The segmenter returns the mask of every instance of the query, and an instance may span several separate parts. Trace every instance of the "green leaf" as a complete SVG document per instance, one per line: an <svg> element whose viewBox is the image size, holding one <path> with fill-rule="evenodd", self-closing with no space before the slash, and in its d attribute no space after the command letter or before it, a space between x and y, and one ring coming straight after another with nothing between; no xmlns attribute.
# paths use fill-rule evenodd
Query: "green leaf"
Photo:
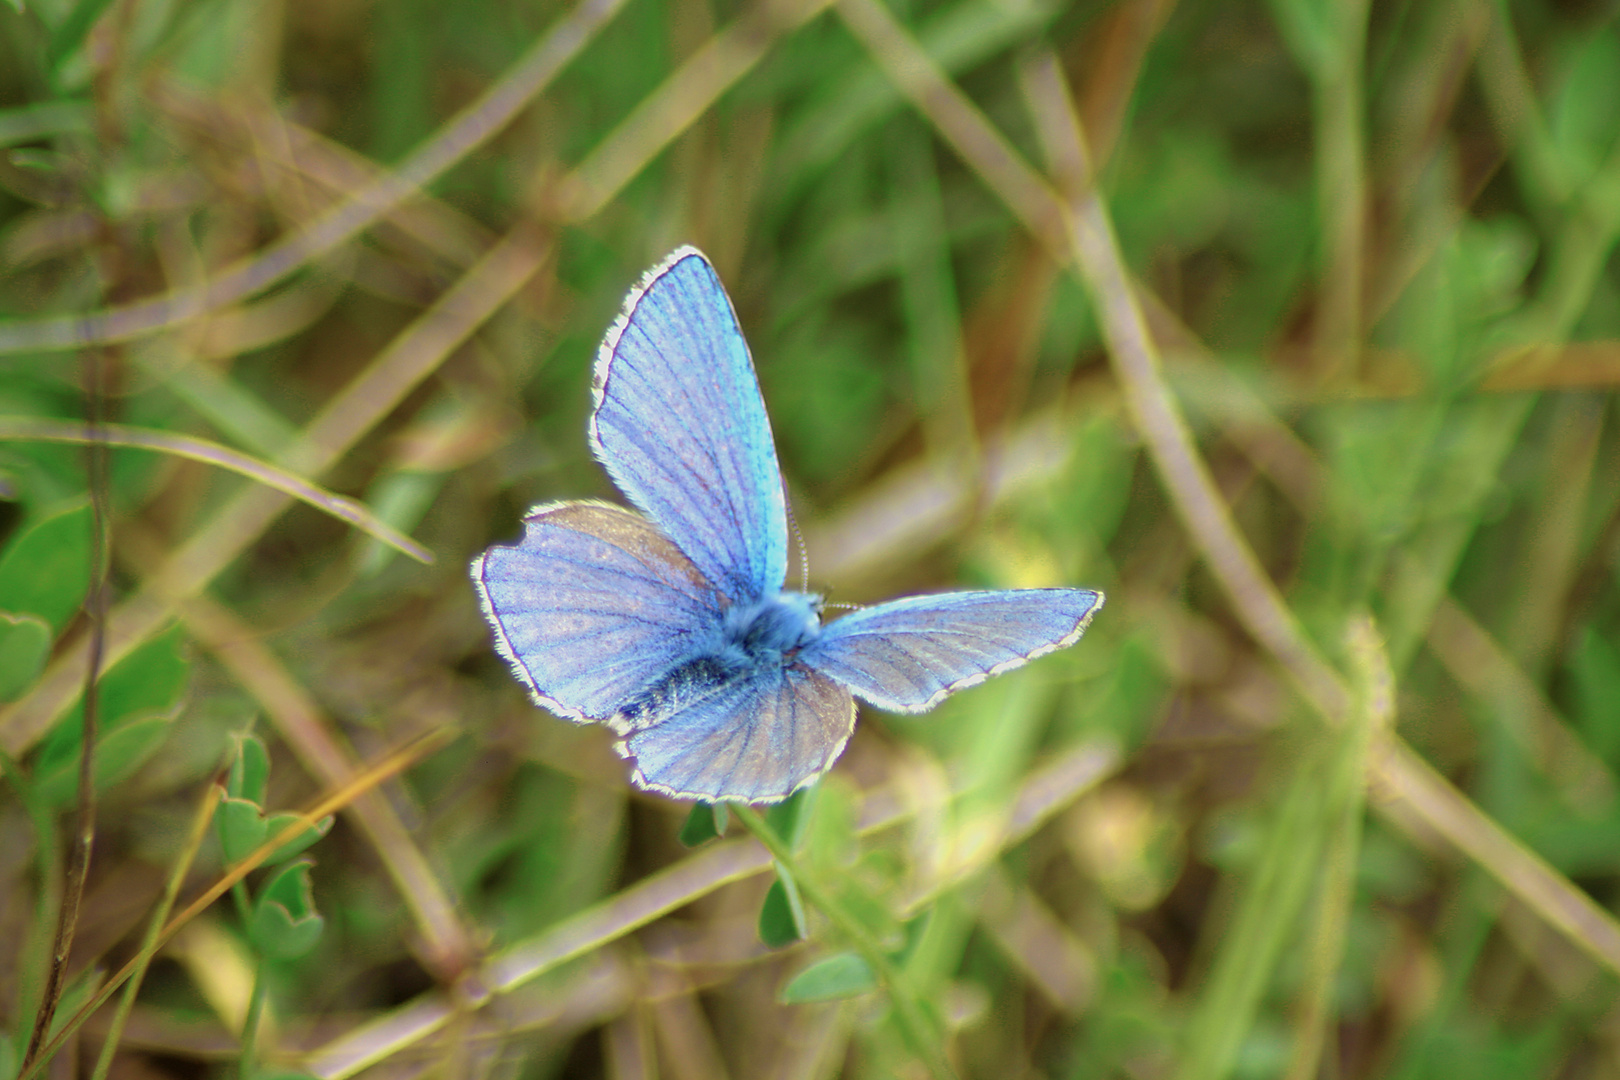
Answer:
<svg viewBox="0 0 1620 1080"><path fill-rule="evenodd" d="M161 747L176 717L176 711L129 719L97 741L93 766L95 789L101 792L123 780L133 773ZM47 806L60 807L73 802L78 792L78 759L75 755L53 762L48 770L42 770L36 774L36 796Z"/></svg>
<svg viewBox="0 0 1620 1080"><path fill-rule="evenodd" d="M714 804L701 801L695 803L678 835L679 842L684 846L690 848L697 847L724 834L727 814L724 804Z"/></svg>
<svg viewBox="0 0 1620 1080"><path fill-rule="evenodd" d="M1585 627L1578 636L1568 661L1574 695L1574 713L1584 738L1596 753L1611 764L1620 758L1620 715L1615 706L1620 700L1620 650L1590 627Z"/></svg>
<svg viewBox="0 0 1620 1080"><path fill-rule="evenodd" d="M166 631L152 638L106 671L101 680L99 723L106 728L117 727L127 716L174 709L179 703L189 674L189 663L179 650L184 631L176 624Z"/></svg>
<svg viewBox="0 0 1620 1080"><path fill-rule="evenodd" d="M290 864L273 877L263 890L255 904L249 929L250 939L261 956L276 959L293 959L309 951L317 942L324 928L324 918L315 910L308 871L312 864L306 860Z"/></svg>
<svg viewBox="0 0 1620 1080"><path fill-rule="evenodd" d="M48 41L46 52L46 64L53 69L65 58L81 46L92 27L109 6L111 0L79 0L63 21L55 28Z"/></svg>
<svg viewBox="0 0 1620 1080"><path fill-rule="evenodd" d="M99 683L97 727L100 739L124 725L131 717L176 713L190 666L177 650L181 632L177 625L143 644L104 673ZM50 730L40 751L36 773L53 774L70 762L77 762L83 727L83 699Z"/></svg>
<svg viewBox="0 0 1620 1080"><path fill-rule="evenodd" d="M784 987L779 996L782 1004L798 1004L842 999L870 992L877 988L877 980L866 960L853 953L839 953L816 962L803 970Z"/></svg>
<svg viewBox="0 0 1620 1080"><path fill-rule="evenodd" d="M227 783L227 794L232 798L246 800L262 807L264 803L269 767L268 753L262 740L252 735L245 735L239 740L238 753L232 764Z"/></svg>
<svg viewBox="0 0 1620 1080"><path fill-rule="evenodd" d="M1271 7L1282 37L1297 61L1305 68L1308 74L1315 76L1330 62L1339 33L1327 5L1319 0L1273 0Z"/></svg>
<svg viewBox="0 0 1620 1080"><path fill-rule="evenodd" d="M1577 184L1588 182L1602 170L1616 138L1616 125L1620 118L1620 38L1610 29L1601 29L1584 36L1563 85L1553 99L1548 110L1549 132L1562 157L1568 175Z"/></svg>
<svg viewBox="0 0 1620 1080"><path fill-rule="evenodd" d="M245 798L227 797L219 806L216 819L218 832L226 865L234 866L264 843L267 833L267 822L259 805Z"/></svg>
<svg viewBox="0 0 1620 1080"><path fill-rule="evenodd" d="M829 872L833 885L835 900L846 913L857 920L886 953L903 949L907 942L906 931L884 900L877 895L852 872L834 870Z"/></svg>
<svg viewBox="0 0 1620 1080"><path fill-rule="evenodd" d="M51 625L57 634L80 607L89 585L91 514L87 505L80 503L28 525L0 556L0 610L36 615Z"/></svg>
<svg viewBox="0 0 1620 1080"><path fill-rule="evenodd" d="M791 851L797 851L803 838L805 826L809 818L815 792L819 787L819 783L814 783L800 789L786 799L770 807L765 816L767 823Z"/></svg>
<svg viewBox="0 0 1620 1080"><path fill-rule="evenodd" d="M440 496L447 478L445 473L407 469L386 475L367 492L366 501L380 520L407 534L417 527L426 513ZM358 571L362 577L370 577L380 572L398 553L395 548L374 537L366 540Z"/></svg>
<svg viewBox="0 0 1620 1080"><path fill-rule="evenodd" d="M781 948L803 939L807 936L806 916L801 896L791 873L782 864L776 863L777 877L768 891L762 906L758 923L758 933L761 941L771 948Z"/></svg>
<svg viewBox="0 0 1620 1080"><path fill-rule="evenodd" d="M43 670L50 653L53 636L50 625L39 616L28 614L15 615L0 610L0 701L15 701L35 682Z"/></svg>
<svg viewBox="0 0 1620 1080"><path fill-rule="evenodd" d="M267 816L259 805L246 799L228 798L220 806L217 817L220 840L227 865L235 865L301 818L298 814L285 812ZM307 828L279 847L265 859L266 866L283 863L301 853L329 832L334 819L328 815L312 828Z"/></svg>
<svg viewBox="0 0 1620 1080"><path fill-rule="evenodd" d="M266 860L267 866L287 861L307 849L329 832L335 819L329 814L311 827L298 834L275 850ZM272 840L288 827L301 819L301 815L287 812L270 815L266 820L264 840Z"/></svg>
<svg viewBox="0 0 1620 1080"><path fill-rule="evenodd" d="M88 133L92 130L94 111L87 101L57 100L39 102L0 110L0 148L39 140L63 133L76 132ZM20 0L14 0L14 6L21 10Z"/></svg>

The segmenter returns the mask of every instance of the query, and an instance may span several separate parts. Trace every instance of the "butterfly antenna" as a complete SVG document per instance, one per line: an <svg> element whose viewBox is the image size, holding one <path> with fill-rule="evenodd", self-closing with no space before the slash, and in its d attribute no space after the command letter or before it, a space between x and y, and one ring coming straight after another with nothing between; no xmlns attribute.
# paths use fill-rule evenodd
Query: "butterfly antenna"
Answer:
<svg viewBox="0 0 1620 1080"><path fill-rule="evenodd" d="M782 485L784 505L789 526L800 555L801 567L801 592L809 593L808 558L802 535L797 525L785 479L782 478Z"/></svg>

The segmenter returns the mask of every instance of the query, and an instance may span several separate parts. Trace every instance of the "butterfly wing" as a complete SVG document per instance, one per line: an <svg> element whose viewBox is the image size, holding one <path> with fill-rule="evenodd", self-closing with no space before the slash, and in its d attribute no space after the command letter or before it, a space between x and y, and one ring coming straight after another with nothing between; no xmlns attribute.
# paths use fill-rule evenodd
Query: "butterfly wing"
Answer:
<svg viewBox="0 0 1620 1080"><path fill-rule="evenodd" d="M780 588L785 578L787 553L785 504L771 432L749 353L728 296L705 256L685 246L649 272L627 299L623 314L607 334L597 359L594 382L595 406L588 430L595 452L621 491L662 529L710 582L733 601L756 598Z"/></svg>
<svg viewBox="0 0 1620 1080"><path fill-rule="evenodd" d="M717 684L697 701L626 734L615 748L636 763L632 779L637 786L672 797L761 802L779 801L830 767L842 751L854 728L855 712L851 693L826 676L799 663L764 669Z"/></svg>
<svg viewBox="0 0 1620 1080"><path fill-rule="evenodd" d="M709 645L720 622L720 603L707 579L651 523L629 511L604 504L569 502L537 507L525 518L526 534L519 546L494 546L472 563L471 573L502 654L539 704L570 720L603 720L673 664Z"/></svg>
<svg viewBox="0 0 1620 1080"><path fill-rule="evenodd" d="M888 712L915 713L931 709L950 694L1078 641L1103 601L1102 593L1076 589L1038 589L1030 590L961 592L918 596L864 608L827 624L818 640L800 654L800 660L848 687L855 695Z"/></svg>

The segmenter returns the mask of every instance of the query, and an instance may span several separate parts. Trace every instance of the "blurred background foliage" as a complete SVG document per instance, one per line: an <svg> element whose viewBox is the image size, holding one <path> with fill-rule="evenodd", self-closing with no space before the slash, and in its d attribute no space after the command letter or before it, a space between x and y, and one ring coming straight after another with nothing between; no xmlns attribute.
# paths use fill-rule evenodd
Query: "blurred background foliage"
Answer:
<svg viewBox="0 0 1620 1080"><path fill-rule="evenodd" d="M0 1078L22 1065L45 986L71 840L98 558L83 445L87 407L162 446L109 452L106 663L96 717L96 841L57 1016L72 1034L47 1070L128 1077L311 1074L662 1077L1495 1078L1620 1076L1620 807L1620 417L1610 388L1620 379L1620 24L1600 0L1187 0L760 0L4 0L0 15L0 943ZM751 340L815 587L844 603L945 586L1102 587L1110 602L1081 644L910 719L866 711L848 753L812 797L769 820L786 845L777 868L738 829L689 851L677 842L688 807L633 792L602 728L575 728L533 708L493 652L464 568L478 550L517 538L526 506L560 498L617 498L583 438L593 351L637 275L683 241L714 259ZM1208 472L1177 475L1120 364L1132 353L1096 275L1122 259L1160 355L1145 377L1181 406ZM1087 264L992 165L1018 157L1112 219L1119 247ZM1268 596L1186 528L1197 491L1215 492L1302 630L1270 635L1256 619ZM353 510L317 492L301 502L218 467L232 461L353 497L437 556L426 566L351 526ZM281 849L155 951L142 935L170 887L183 906L255 847ZM145 975L126 1016L76 1011L132 959ZM281 814L337 790L346 806L320 838ZM1345 707L1313 690L1289 639L1326 657ZM391 779L363 771L429 732L445 738ZM1048 123L1072 107L1091 151L1089 177ZM919 50L955 83L919 97ZM976 145L950 117L986 120L1007 142ZM865 939L888 958L881 978L843 951Z"/></svg>

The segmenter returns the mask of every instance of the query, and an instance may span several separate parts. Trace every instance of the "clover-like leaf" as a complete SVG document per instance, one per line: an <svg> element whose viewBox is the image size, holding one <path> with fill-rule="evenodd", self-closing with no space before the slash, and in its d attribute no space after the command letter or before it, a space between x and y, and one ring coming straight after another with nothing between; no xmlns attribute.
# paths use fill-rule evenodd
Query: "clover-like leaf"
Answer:
<svg viewBox="0 0 1620 1080"><path fill-rule="evenodd" d="M217 810L216 824L226 865L231 866L241 861L263 844L267 834L267 822L261 807L256 802L243 798L226 797Z"/></svg>
<svg viewBox="0 0 1620 1080"><path fill-rule="evenodd" d="M324 918L315 910L309 873L312 864L306 859L288 865L275 875L262 891L254 906L249 927L249 938L262 957L278 959L292 959L307 953L317 942L324 928Z"/></svg>
<svg viewBox="0 0 1620 1080"><path fill-rule="evenodd" d="M232 763L227 782L227 795L232 798L246 800L262 806L265 799L269 767L268 752L262 740L255 735L245 735L239 738L238 752Z"/></svg>
<svg viewBox="0 0 1620 1080"><path fill-rule="evenodd" d="M265 861L268 866L286 861L301 853L327 834L333 825L334 818L330 815L319 820L313 827L306 827L271 853ZM273 840L290 826L301 820L301 814L283 812L267 816L264 840Z"/></svg>
<svg viewBox="0 0 1620 1080"><path fill-rule="evenodd" d="M227 798L221 804L217 817L219 834L227 865L234 865L250 855L266 842L278 836L289 826L301 820L299 814L284 812L267 816L258 804L245 799ZM307 827L269 855L263 862L267 865L274 865L292 859L328 833L334 820L328 815L313 827Z"/></svg>

